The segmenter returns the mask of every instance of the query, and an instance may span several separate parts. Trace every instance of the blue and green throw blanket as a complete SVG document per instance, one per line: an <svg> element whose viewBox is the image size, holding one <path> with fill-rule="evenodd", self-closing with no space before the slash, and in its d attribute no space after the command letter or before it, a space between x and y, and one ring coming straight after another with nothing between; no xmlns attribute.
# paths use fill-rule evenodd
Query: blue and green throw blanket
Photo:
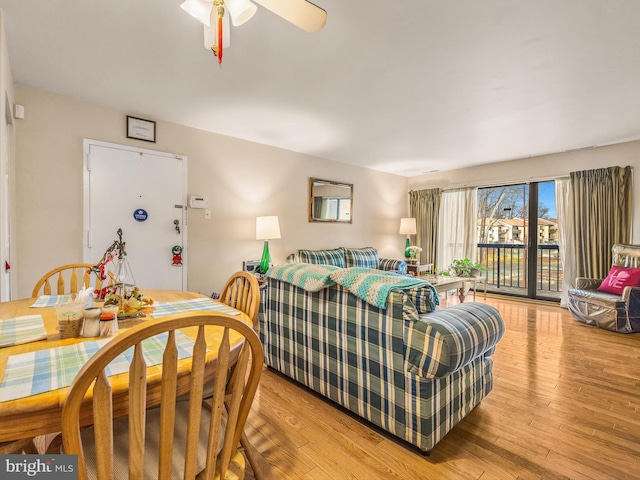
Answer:
<svg viewBox="0 0 640 480"><path fill-rule="evenodd" d="M397 275L382 271L363 268L355 268L339 269L330 274L330 279L338 284L346 288L355 295L373 305L379 308L385 308L390 292L395 289L409 289L424 286L430 287L433 293L433 297L437 305L439 304L437 294L434 287L427 281L413 277Z"/></svg>
<svg viewBox="0 0 640 480"><path fill-rule="evenodd" d="M321 264L293 263L278 265L269 269L266 275L267 277L286 282L308 291L315 292L336 284L336 282L330 279L330 274L338 270L344 270L339 267Z"/></svg>

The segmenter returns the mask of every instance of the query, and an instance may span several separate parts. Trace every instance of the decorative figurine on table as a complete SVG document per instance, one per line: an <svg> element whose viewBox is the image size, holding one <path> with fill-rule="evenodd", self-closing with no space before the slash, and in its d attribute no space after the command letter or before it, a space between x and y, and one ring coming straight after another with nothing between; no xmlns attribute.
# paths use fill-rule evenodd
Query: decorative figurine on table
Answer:
<svg viewBox="0 0 640 480"><path fill-rule="evenodd" d="M140 309L153 304L153 299L142 297L136 284L128 261L126 257L125 244L122 240L122 229L117 229L118 238L106 251L99 263L93 266L91 270L99 278L103 281L107 279L106 265L117 256L116 271L114 278L116 282L103 288L97 293L98 299L105 299L105 306L114 305L118 305L118 316L122 318L126 317L143 316L137 313Z"/></svg>

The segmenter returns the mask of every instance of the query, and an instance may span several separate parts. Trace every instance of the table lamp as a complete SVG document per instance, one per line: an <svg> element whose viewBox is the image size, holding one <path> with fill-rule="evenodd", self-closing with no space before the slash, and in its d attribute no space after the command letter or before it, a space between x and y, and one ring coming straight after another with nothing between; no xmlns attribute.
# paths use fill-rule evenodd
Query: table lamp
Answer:
<svg viewBox="0 0 640 480"><path fill-rule="evenodd" d="M407 235L404 254L406 258L410 258L411 254L409 248L411 245L409 235L415 235L417 230L415 218L401 218L400 228L399 233Z"/></svg>
<svg viewBox="0 0 640 480"><path fill-rule="evenodd" d="M269 268L270 262L271 260L268 245L268 239L280 239L281 237L278 219L278 216L265 216L256 218L256 240L264 240L264 247L259 269L260 273L264 275Z"/></svg>

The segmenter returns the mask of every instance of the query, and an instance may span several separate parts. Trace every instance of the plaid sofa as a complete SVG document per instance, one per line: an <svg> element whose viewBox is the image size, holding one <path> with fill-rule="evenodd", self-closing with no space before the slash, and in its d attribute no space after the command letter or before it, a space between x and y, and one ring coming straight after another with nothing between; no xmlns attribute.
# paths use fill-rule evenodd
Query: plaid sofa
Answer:
<svg viewBox="0 0 640 480"><path fill-rule="evenodd" d="M498 311L491 306L473 302L435 311L435 302L423 299L433 294L429 288L423 288L413 291L392 290L387 299L386 308L379 308L354 295L338 284L315 291L308 291L282 280L267 278L267 287L262 296L262 313L259 318L266 365L299 382L383 429L427 452L492 390L492 354L504 331L504 324Z"/></svg>
<svg viewBox="0 0 640 480"><path fill-rule="evenodd" d="M407 265L404 260L400 260L383 258L379 258L377 250L373 247L355 248L338 247L334 249L313 250L301 249L286 258L286 263L299 263L320 264L336 266L341 268L356 267L375 269L394 272L403 274L407 272Z"/></svg>

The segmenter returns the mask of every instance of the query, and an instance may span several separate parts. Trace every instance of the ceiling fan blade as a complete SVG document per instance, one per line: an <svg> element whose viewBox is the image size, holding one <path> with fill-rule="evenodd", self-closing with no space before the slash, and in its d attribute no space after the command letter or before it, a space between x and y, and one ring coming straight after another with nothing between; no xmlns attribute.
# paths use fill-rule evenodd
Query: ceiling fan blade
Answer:
<svg viewBox="0 0 640 480"><path fill-rule="evenodd" d="M313 33L319 30L326 24L327 12L321 8L305 0L253 0L253 1L300 28L310 33Z"/></svg>

